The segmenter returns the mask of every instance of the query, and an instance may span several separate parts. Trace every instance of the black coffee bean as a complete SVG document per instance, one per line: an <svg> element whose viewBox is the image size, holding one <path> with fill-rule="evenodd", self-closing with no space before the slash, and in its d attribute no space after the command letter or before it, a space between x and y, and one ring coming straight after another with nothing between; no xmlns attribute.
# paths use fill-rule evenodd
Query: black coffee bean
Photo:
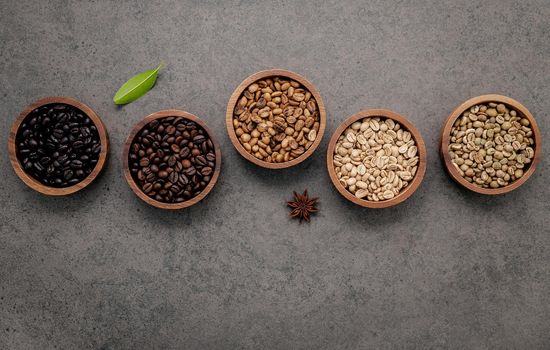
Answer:
<svg viewBox="0 0 550 350"><path fill-rule="evenodd" d="M68 169L66 171L65 169L64 176L63 174L65 180L68 180L72 178L74 174L72 170Z"/></svg>
<svg viewBox="0 0 550 350"><path fill-rule="evenodd" d="M16 136L17 152L18 159L23 160L23 167L28 174L47 186L64 187L80 182L91 172L97 163L101 147L101 143L97 129L90 120L83 112L72 106L63 104L50 104L38 108L29 113L20 126ZM93 144L95 147L83 147L86 143ZM86 169L80 172L74 171L74 169Z"/></svg>

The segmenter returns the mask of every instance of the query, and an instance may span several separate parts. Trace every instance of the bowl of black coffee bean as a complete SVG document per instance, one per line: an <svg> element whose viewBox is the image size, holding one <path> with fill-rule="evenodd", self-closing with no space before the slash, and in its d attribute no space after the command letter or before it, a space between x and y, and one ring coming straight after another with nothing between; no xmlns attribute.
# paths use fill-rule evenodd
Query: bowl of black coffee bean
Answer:
<svg viewBox="0 0 550 350"><path fill-rule="evenodd" d="M68 97L46 97L31 104L20 114L14 123L10 132L8 144L10 160L15 172L24 183L38 192L49 195L67 195L78 191L89 185L98 175L104 167L108 151L108 136L105 128L101 120L91 108L80 102Z"/></svg>
<svg viewBox="0 0 550 350"><path fill-rule="evenodd" d="M167 209L181 209L194 205L204 198L212 190L218 179L221 167L221 152L218 144L204 122L192 114L178 110L164 110L152 114L145 118L134 127L125 144L123 154L123 166L125 178L135 194L147 203L158 208Z"/></svg>

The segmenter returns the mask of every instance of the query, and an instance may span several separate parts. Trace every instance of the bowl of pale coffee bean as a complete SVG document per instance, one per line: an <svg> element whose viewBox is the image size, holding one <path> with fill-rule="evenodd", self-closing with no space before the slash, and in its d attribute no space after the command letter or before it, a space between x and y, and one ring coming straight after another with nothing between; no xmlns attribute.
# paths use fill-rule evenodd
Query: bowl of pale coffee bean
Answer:
<svg viewBox="0 0 550 350"><path fill-rule="evenodd" d="M347 199L356 204L371 208L382 208L394 206L404 201L414 193L422 181L426 168L426 151L425 144L418 130L404 117L394 112L383 109L371 109L354 114L342 123L335 131L329 143L327 154L327 165L330 178L337 190Z"/></svg>
<svg viewBox="0 0 550 350"><path fill-rule="evenodd" d="M533 174L540 159L541 147L541 139L540 130L532 114L519 102L509 97L498 95L483 95L468 100L455 109L448 118L442 130L440 152L448 173L456 182L470 190L478 193L490 195L506 193L518 188Z"/></svg>
<svg viewBox="0 0 550 350"><path fill-rule="evenodd" d="M136 195L150 205L164 209L180 209L192 206L200 201L212 190L218 179L221 167L221 152L218 144L204 122L192 114L178 110L164 110L152 114L145 118L134 127L125 144L123 154L123 165L124 175L129 185Z"/></svg>
<svg viewBox="0 0 550 350"><path fill-rule="evenodd" d="M232 143L238 152L246 159L255 164L268 169L277 169L291 167L307 159L314 151L320 143L326 126L326 116L324 104L318 91L310 82L303 77L293 72L277 69L273 69L255 73L244 80L235 90L229 100L226 115L227 130Z"/></svg>

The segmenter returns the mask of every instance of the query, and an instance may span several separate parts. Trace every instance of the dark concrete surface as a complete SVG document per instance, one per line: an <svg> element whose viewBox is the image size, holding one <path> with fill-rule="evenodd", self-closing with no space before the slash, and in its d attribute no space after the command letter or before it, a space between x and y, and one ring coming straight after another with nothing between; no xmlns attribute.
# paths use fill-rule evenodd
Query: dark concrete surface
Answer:
<svg viewBox="0 0 550 350"><path fill-rule="evenodd" d="M550 140L550 4L549 0L505 1L210 1L58 1L0 0L0 143L6 146L9 126L27 104L45 95L69 95L89 105L104 119L112 144L109 162L102 176L88 189L67 198L48 198L29 189L14 175L4 146L0 160L0 349L550 349L550 223L549 150L545 141L542 161L534 176L521 189L494 199L471 193L456 186L443 170L437 152L439 131L447 115L464 100L484 93L500 93L518 99L537 117L544 140ZM307 162L287 171L266 171L249 164L235 152L225 132L225 107L230 94L245 77L259 70L276 67L293 70L309 78L320 91L328 111L328 128L320 148ZM346 202L332 187L325 168L325 154L329 136L348 115L370 107L386 107L407 116L423 134L430 155L426 177L418 192L401 206L383 210L368 210ZM175 107L198 115L209 124L222 145L223 167L220 182L203 203L182 212L164 212L145 205L130 191L121 174L121 147L133 124L151 112ZM111 98L122 83L140 71L156 66L161 59L167 63L154 89L140 100L118 109ZM293 191L307 189L321 199L321 211L310 225L290 221L285 203Z"/></svg>

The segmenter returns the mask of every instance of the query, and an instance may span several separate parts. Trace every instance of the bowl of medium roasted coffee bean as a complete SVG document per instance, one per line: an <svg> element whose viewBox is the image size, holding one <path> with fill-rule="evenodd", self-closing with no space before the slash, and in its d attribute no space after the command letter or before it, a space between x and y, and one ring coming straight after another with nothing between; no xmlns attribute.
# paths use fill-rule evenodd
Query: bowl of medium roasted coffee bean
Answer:
<svg viewBox="0 0 550 350"><path fill-rule="evenodd" d="M492 195L506 193L519 187L533 174L540 159L541 149L541 135L537 122L527 108L517 101L508 97L499 95L483 95L468 100L455 109L448 118L442 130L440 152L448 173L459 184L477 193Z"/></svg>
<svg viewBox="0 0 550 350"><path fill-rule="evenodd" d="M411 196L419 186L424 176L426 167L426 150L424 142L418 130L404 117L394 112L383 109L373 109L359 112L350 117L340 125L334 133L329 143L327 154L327 165L330 178L337 190L347 199L356 204L371 208L382 208L394 206L402 202Z"/></svg>
<svg viewBox="0 0 550 350"><path fill-rule="evenodd" d="M149 115L134 127L125 144L123 156L125 178L136 195L149 204L162 209L182 209L195 204L201 200L212 190L218 179L221 167L221 152L218 144L204 122L192 114L177 110L164 110Z"/></svg>
<svg viewBox="0 0 550 350"><path fill-rule="evenodd" d="M226 114L227 131L234 146L243 157L253 163L262 167L272 169L287 168L295 165L307 159L314 151L321 141L326 125L326 116L324 104L318 91L310 82L303 77L293 72L277 69L258 72L248 77L236 88L228 103Z"/></svg>
<svg viewBox="0 0 550 350"><path fill-rule="evenodd" d="M89 185L98 175L104 167L108 151L108 136L105 128L101 120L91 108L76 100L66 97L47 97L34 102L23 111L14 122L10 132L8 145L10 160L15 172L24 183L38 192L49 195L67 195L78 191Z"/></svg>

